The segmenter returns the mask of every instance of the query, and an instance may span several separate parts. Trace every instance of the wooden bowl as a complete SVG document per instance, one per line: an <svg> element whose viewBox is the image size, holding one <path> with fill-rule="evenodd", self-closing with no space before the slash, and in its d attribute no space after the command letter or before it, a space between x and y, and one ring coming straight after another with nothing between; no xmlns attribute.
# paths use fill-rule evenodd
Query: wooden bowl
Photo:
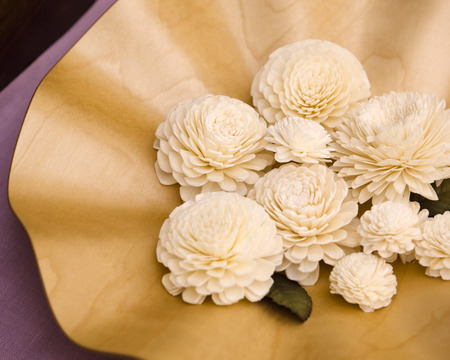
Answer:
<svg viewBox="0 0 450 360"><path fill-rule="evenodd" d="M163 121L169 109L183 99L206 93L223 94L251 103L250 87L253 76L272 51L285 44L308 38L321 38L337 43L353 52L366 69L374 95L395 91L429 92L450 101L449 66L450 2L445 0L313 1L265 0L121 1L108 11L47 76L34 96L20 135L11 170L9 189L11 205L30 235L51 306L60 325L71 339L88 348L131 355L145 359L407 359L446 359L450 350L450 283L425 276L425 269L417 264L393 264L399 285L391 306L367 314L328 291L329 267L323 266L318 284L307 289L313 300L313 313L306 323L300 324L266 301L255 303L243 301L228 307L216 306L210 301L198 306L185 304L180 298L169 295L160 283L166 269L156 261L155 250L161 223L180 202L177 186L160 186L154 171L156 153L152 146L157 125Z"/></svg>

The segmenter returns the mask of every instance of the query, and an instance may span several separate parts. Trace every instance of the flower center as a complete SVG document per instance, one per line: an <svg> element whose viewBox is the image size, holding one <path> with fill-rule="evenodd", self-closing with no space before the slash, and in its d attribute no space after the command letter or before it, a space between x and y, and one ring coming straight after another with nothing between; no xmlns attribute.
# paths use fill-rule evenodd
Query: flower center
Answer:
<svg viewBox="0 0 450 360"><path fill-rule="evenodd" d="M241 134L243 129L242 123L238 121L234 120L236 119L224 118L226 119L216 119L213 123L213 131L225 137L235 137Z"/></svg>
<svg viewBox="0 0 450 360"><path fill-rule="evenodd" d="M299 177L301 178L289 179L282 179L277 185L275 190L276 192L276 198L281 207L296 211L300 211L304 207L310 204L314 197L315 190L313 185L308 179Z"/></svg>
<svg viewBox="0 0 450 360"><path fill-rule="evenodd" d="M284 85L286 106L304 116L308 118L316 117L328 104L333 101L342 85L342 78L340 74L340 67L334 60L326 56L309 56L288 65L286 69Z"/></svg>
<svg viewBox="0 0 450 360"><path fill-rule="evenodd" d="M370 100L365 107L360 109L358 120L356 124L357 135L361 138L374 146L386 145L392 148L395 147L400 154L404 154L399 160L406 162L411 159L414 152L410 151L418 146L422 140L422 127L421 120L424 116L421 110L417 108L416 104L406 104L403 106L399 106L394 97L386 96L378 100L374 99ZM403 153L408 152L408 155Z"/></svg>
<svg viewBox="0 0 450 360"><path fill-rule="evenodd" d="M233 144L240 141L241 137L246 133L245 119L240 114L236 113L230 109L223 109L222 111L209 114L206 119L206 135L212 140L222 144Z"/></svg>
<svg viewBox="0 0 450 360"><path fill-rule="evenodd" d="M214 208L206 201L197 205L191 209L191 213L185 218L181 227L183 230L183 238L188 240L188 244L190 248L195 249L194 253L202 254L207 257L212 257L218 259L223 259L227 258L235 245L236 237L236 225L233 220L234 214L226 203L218 202Z"/></svg>
<svg viewBox="0 0 450 360"><path fill-rule="evenodd" d="M399 231L410 225L411 211L409 207L401 203L395 203L389 202L387 206L380 206L373 214L373 222L381 229L385 230L389 233Z"/></svg>

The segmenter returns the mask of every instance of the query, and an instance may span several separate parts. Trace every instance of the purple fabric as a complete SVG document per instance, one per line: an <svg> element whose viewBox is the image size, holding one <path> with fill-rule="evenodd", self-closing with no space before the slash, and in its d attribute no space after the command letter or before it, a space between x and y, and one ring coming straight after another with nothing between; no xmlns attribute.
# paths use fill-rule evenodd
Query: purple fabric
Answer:
<svg viewBox="0 0 450 360"><path fill-rule="evenodd" d="M115 1L111 0L97 0L94 4L67 33L56 42L0 93L0 359L7 360L62 359L66 360L77 359L89 360L110 359L123 359L123 357L97 353L77 346L63 334L51 312L44 292L30 241L24 229L11 211L7 196L7 184L10 165L16 141L26 112L31 99L39 83L46 74L86 31Z"/></svg>

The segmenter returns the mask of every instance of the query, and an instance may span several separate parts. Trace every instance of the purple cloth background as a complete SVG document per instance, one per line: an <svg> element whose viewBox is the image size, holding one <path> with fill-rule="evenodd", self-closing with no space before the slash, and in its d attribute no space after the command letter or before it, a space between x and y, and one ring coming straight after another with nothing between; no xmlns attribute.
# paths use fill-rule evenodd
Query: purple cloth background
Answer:
<svg viewBox="0 0 450 360"><path fill-rule="evenodd" d="M29 104L34 93L41 80L58 61L109 7L116 1L113 0L97 0L91 8L56 42L48 49L0 93L0 360L62 359L67 360L78 359L89 360L112 359L125 359L122 357L98 353L79 347L64 335L53 316L47 301L30 241L24 229L10 209L7 196L8 175L16 141Z"/></svg>

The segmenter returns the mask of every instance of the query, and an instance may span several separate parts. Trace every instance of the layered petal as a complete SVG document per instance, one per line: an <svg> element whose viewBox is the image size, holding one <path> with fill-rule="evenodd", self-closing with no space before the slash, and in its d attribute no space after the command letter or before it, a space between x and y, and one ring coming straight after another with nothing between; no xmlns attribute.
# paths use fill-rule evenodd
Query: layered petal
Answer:
<svg viewBox="0 0 450 360"><path fill-rule="evenodd" d="M369 254L375 252L381 257L385 259L389 262L394 261L399 254L403 261L409 260L413 260L415 256L410 256L414 250L414 242L422 238L421 227L428 216L428 210L423 210L419 212L421 206L416 202L408 202L406 201L398 202L387 201L376 205L373 205L371 209L363 214L360 220L360 224L357 230L361 237L361 244L364 248L364 252Z"/></svg>
<svg viewBox="0 0 450 360"><path fill-rule="evenodd" d="M192 200L196 194L219 190L234 192L244 195L248 192L248 186L254 183L259 176L259 172L273 163L273 155L264 149L266 142L265 138L267 130L266 123L253 108L239 100L225 96L205 95L181 102L170 111L165 121L158 126L154 146L157 150L157 161L155 165L158 177L163 184L172 184L178 182L181 186L180 193L183 200Z"/></svg>
<svg viewBox="0 0 450 360"><path fill-rule="evenodd" d="M251 91L254 105L266 120L271 123L288 116L298 116L318 122L329 128L333 128L340 123L342 116L358 101L366 99L370 94L370 87L367 76L359 61L352 53L336 44L326 41L314 39L309 39L283 46L272 53L267 62L256 75L253 81Z"/></svg>
<svg viewBox="0 0 450 360"><path fill-rule="evenodd" d="M163 277L163 285L171 295L182 294L183 300L190 303L202 303L207 296L211 295L214 302L223 305L232 304L245 297L251 301L257 301L266 295L272 284L271 276L282 261L282 242L276 231L276 226L261 206L252 200L233 193L218 192L197 195L194 201L189 201L176 208L162 226L157 247L157 259L171 271Z"/></svg>
<svg viewBox="0 0 450 360"><path fill-rule="evenodd" d="M435 215L434 218L427 220L423 227L422 238L416 242L415 252L420 264L426 267L426 274L433 277L440 277L445 280L450 280L450 211L447 211L442 214Z"/></svg>
<svg viewBox="0 0 450 360"><path fill-rule="evenodd" d="M327 132L320 124L308 119L297 117L287 117L278 121L273 125L269 126L266 139L268 143L265 148L275 153L275 160L280 163L285 163L291 161L301 163L323 163L328 161L331 156L332 147L330 146L331 138Z"/></svg>
<svg viewBox="0 0 450 360"><path fill-rule="evenodd" d="M333 269L330 275L330 290L332 294L340 294L348 303L358 304L364 312L371 312L382 307L388 306L396 292L397 281L392 268L385 260L373 255L359 252L348 255L340 260Z"/></svg>
<svg viewBox="0 0 450 360"><path fill-rule="evenodd" d="M375 97L366 102L361 103L346 115L342 123L333 134L336 160L333 167L347 182L361 203L371 199L374 204L388 200L392 201L408 199L411 191L432 200L437 200L437 196L431 185L435 181L448 177L450 173L450 112L445 109L445 101L439 101L434 95L428 94L392 92L386 95Z"/></svg>
<svg viewBox="0 0 450 360"><path fill-rule="evenodd" d="M306 165L286 164L269 172L257 181L253 189L249 192L248 196L264 207L271 218L275 221L278 233L283 238L284 258L283 265L277 270L285 270L288 277L304 285L311 285L317 280L319 269L318 265L321 260L333 265L348 252L348 248L360 245L358 241L348 241L349 236L353 239L354 231L350 225L357 214L358 208L356 200L347 197L348 189L344 181L338 178L334 172L322 164Z"/></svg>

